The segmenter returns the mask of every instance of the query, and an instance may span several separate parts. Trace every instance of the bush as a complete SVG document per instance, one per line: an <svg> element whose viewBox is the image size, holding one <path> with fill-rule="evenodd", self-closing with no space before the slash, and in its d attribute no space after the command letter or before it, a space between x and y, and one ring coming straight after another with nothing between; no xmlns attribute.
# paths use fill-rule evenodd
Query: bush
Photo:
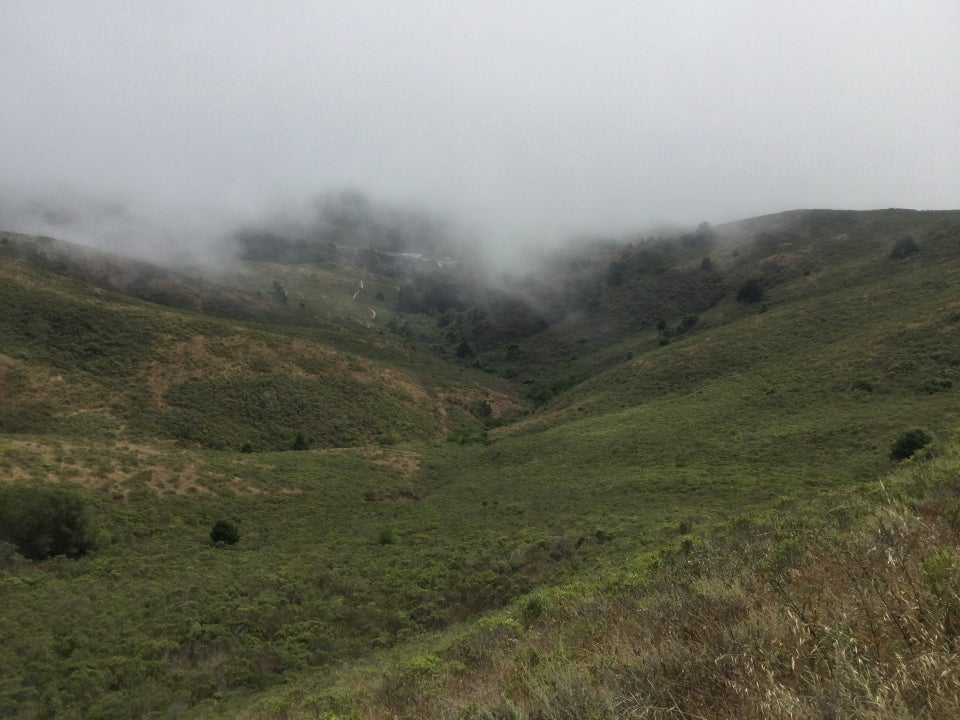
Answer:
<svg viewBox="0 0 960 720"><path fill-rule="evenodd" d="M216 522L210 532L210 538L213 543L218 544L234 545L238 543L240 538L239 531L235 524L225 520L221 520Z"/></svg>
<svg viewBox="0 0 960 720"><path fill-rule="evenodd" d="M379 544L384 545L391 545L395 543L395 536L393 530L389 528L385 528L380 531L378 538Z"/></svg>
<svg viewBox="0 0 960 720"><path fill-rule="evenodd" d="M748 304L752 304L764 300L764 291L759 279L751 278L743 283L738 290L736 297L737 301Z"/></svg>
<svg viewBox="0 0 960 720"><path fill-rule="evenodd" d="M21 555L32 560L40 560L59 555L75 558L81 557L96 547L95 534L84 502L80 496L73 492L62 488L49 488L13 486L0 488L0 540L13 544Z"/></svg>
<svg viewBox="0 0 960 720"><path fill-rule="evenodd" d="M906 459L912 456L921 449L932 443L932 437L921 429L917 428L911 430L905 431L900 434L891 446L890 458L896 460L901 460Z"/></svg>
<svg viewBox="0 0 960 720"><path fill-rule="evenodd" d="M918 246L911 235L905 235L895 242L889 257L892 259L901 259L905 258L919 250Z"/></svg>

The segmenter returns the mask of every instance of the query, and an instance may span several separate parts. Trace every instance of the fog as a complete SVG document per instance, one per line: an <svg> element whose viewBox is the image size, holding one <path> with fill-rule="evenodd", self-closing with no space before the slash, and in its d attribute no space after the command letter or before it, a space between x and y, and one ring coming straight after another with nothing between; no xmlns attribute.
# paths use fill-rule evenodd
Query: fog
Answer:
<svg viewBox="0 0 960 720"><path fill-rule="evenodd" d="M318 195L352 188L389 205L431 212L505 264L518 249L581 235L611 235L658 226L712 223L795 208L960 208L960 4L954 0L857 0L772 3L761 0L588 2L269 2L213 0L153 3L4 1L0 26L0 228L47 234L153 257L198 254L235 226L307 207Z"/></svg>

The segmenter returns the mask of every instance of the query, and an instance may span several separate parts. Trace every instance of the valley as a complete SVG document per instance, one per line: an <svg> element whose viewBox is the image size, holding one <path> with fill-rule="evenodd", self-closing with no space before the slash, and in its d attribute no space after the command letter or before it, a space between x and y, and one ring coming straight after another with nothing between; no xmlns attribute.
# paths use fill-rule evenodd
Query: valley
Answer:
<svg viewBox="0 0 960 720"><path fill-rule="evenodd" d="M0 547L0 717L221 717L354 718L783 717L841 691L851 718L876 698L922 717L949 717L960 681L949 626L956 611L960 402L960 212L801 210L667 235L601 239L555 250L541 264L511 275L480 267L465 255L450 263L424 262L452 251L432 236L428 247L363 245L349 236L284 236L282 227L245 236L230 260L213 267L160 267L43 238L0 232L0 503L42 516L52 488L81 503L85 543L74 555L29 559L10 537ZM862 612L872 676L838 679L840 618ZM905 555L895 571L849 559L867 548L877 523L890 529L889 548ZM918 427L932 440L914 459L891 460L891 443ZM899 591L915 599L901 626L881 617ZM906 656L935 664L929 675L889 669ZM219 520L236 526L236 544L211 542L210 531ZM732 669L712 688L710 667L728 656ZM768 691L752 691L761 676L777 679ZM655 648L657 670L637 648ZM789 647L779 659L769 654L777 641ZM791 657L806 673L787 677Z"/></svg>

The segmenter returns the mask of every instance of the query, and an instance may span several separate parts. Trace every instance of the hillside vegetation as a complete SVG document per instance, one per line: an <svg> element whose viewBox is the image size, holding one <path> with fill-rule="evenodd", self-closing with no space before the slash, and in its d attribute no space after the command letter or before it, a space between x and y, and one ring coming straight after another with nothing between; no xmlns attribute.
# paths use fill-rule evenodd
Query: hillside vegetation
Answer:
<svg viewBox="0 0 960 720"><path fill-rule="evenodd" d="M957 712L954 652L957 450L950 443L960 425L960 212L795 211L665 238L629 238L556 254L541 272L491 283L465 266L397 256L389 276L364 253L337 249L339 235L317 234L333 260L296 244L313 263L266 261L260 231L257 257L202 271L136 265L52 241L0 233L0 476L13 491L0 495L3 505L77 523L67 537L36 544L36 560L10 531L0 548L0 715L16 717L667 717L832 717L941 717ZM890 445L914 428L933 444L897 470ZM175 296L145 292L160 279L185 290ZM237 531L235 544L210 540L217 525ZM17 533L49 534L40 522Z"/></svg>

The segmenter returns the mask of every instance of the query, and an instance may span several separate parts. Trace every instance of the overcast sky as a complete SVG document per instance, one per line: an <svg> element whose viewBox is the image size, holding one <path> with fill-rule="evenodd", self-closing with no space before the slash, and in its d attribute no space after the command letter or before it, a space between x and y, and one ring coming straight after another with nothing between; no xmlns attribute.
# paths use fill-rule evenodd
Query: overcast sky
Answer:
<svg viewBox="0 0 960 720"><path fill-rule="evenodd" d="M198 233L234 216L250 217L281 201L295 203L329 190L356 188L379 200L435 209L504 244L579 232L617 232L659 224L727 220L800 207L862 209L875 207L960 208L960 0L636 0L620 2L426 1L143 0L97 1L0 0L0 223L23 222L13 209L31 193L56 193L130 205L134 214Z"/></svg>

